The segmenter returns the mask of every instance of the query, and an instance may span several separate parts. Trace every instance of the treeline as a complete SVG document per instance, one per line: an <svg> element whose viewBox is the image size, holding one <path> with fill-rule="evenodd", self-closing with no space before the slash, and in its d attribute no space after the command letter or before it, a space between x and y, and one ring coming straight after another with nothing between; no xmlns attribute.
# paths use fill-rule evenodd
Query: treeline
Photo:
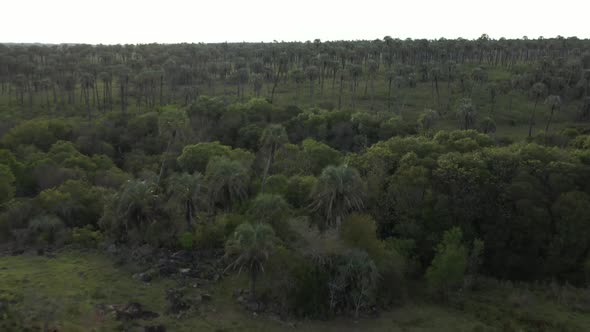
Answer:
<svg viewBox="0 0 590 332"><path fill-rule="evenodd" d="M288 102L301 103L305 92L306 104L314 104L329 92L333 108L356 108L360 98L368 99L373 108L377 97L391 110L396 91L403 87L415 88L417 83L431 83L433 99L431 107L441 113L452 106L450 100L441 99L443 87L450 91L450 84L457 85L464 97L469 97L474 86L488 84L491 104L499 95L514 91L530 94L557 95L568 100L581 100L580 110L590 114L588 95L590 83L590 42L574 38L494 40L484 35L476 40L402 40L386 37L381 40L289 43L185 44L161 45L157 44L135 45L0 45L0 92L10 105L20 105L23 110L40 108L61 113L77 105L84 105L89 118L99 111L138 109L150 109L170 103L189 105L201 95L223 95L227 98L245 100L251 97L265 97L272 103L278 94L287 90L295 96ZM508 78L488 80L489 68L504 68L512 74ZM386 87L386 97L377 95L375 85ZM535 83L542 83L545 91L532 90Z"/></svg>
<svg viewBox="0 0 590 332"><path fill-rule="evenodd" d="M0 235L15 248L73 245L95 247L104 242L190 249L225 248L229 268L248 269L252 282L251 295L257 294L296 315L325 317L342 313L359 313L398 302L408 294L404 281L425 278L433 293L446 297L456 290L473 288L478 275L517 280L561 280L580 285L587 284L590 271L590 204L590 136L572 128L553 134L540 133L521 143L499 142L493 135L471 129L433 132L423 116L418 123L409 123L388 112L333 111L276 106L261 98L226 105L221 98L201 97L186 107L156 107L154 112L135 113L111 112L90 124L78 118L41 118L16 122L0 139Z"/></svg>

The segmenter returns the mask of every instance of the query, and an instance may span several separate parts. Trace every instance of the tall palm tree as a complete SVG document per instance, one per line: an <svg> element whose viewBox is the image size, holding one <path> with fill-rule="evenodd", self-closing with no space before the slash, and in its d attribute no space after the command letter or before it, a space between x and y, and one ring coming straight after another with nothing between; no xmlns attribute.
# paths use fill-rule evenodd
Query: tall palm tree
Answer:
<svg viewBox="0 0 590 332"><path fill-rule="evenodd" d="M247 193L249 178L249 170L239 161L235 160L231 160L226 157L215 157L209 161L206 169L205 178L208 188L209 198L212 205L219 203L227 210L234 204L247 198Z"/></svg>
<svg viewBox="0 0 590 332"><path fill-rule="evenodd" d="M475 107L470 98L463 98L460 102L459 106L457 110L457 115L460 120L462 128L466 130L471 128L475 123L475 119L476 111Z"/></svg>
<svg viewBox="0 0 590 332"><path fill-rule="evenodd" d="M531 89L531 93L532 93L535 100L534 107L531 113L531 115L529 119L529 126L528 137L531 137L532 133L532 130L535 120L536 109L540 98L544 96L547 90L547 88L545 84L541 82L538 82L533 85Z"/></svg>
<svg viewBox="0 0 590 332"><path fill-rule="evenodd" d="M313 82L317 79L319 72L317 66L313 65L307 67L305 72L310 84L310 104L313 105L314 99L314 87L315 83Z"/></svg>
<svg viewBox="0 0 590 332"><path fill-rule="evenodd" d="M363 200L366 190L366 186L356 169L345 164L338 166L327 166L322 172L312 193L313 199L310 209L318 214L325 219L327 226L334 226L339 227L344 217L349 213L363 208Z"/></svg>
<svg viewBox="0 0 590 332"><path fill-rule="evenodd" d="M261 192L264 192L264 187L268 174L277 151L286 143L288 143L288 137L285 129L282 125L278 124L270 124L263 132L260 140L261 150L266 151L268 155L266 164L263 175L261 187Z"/></svg>
<svg viewBox="0 0 590 332"><path fill-rule="evenodd" d="M548 133L551 122L552 122L555 110L559 110L560 107L562 102L560 96L554 95L549 95L545 101L545 104L549 105L550 109L550 115L546 125L545 132Z"/></svg>
<svg viewBox="0 0 590 332"><path fill-rule="evenodd" d="M388 83L388 98L387 96L388 102L388 110L391 111L391 94L392 86L393 82L396 77L396 73L394 70L390 70L388 71L387 71L385 76Z"/></svg>
<svg viewBox="0 0 590 332"><path fill-rule="evenodd" d="M176 173L168 179L167 184L166 191L170 198L171 206L182 214L183 214L187 224L188 229L192 229L197 208L198 203L203 199L202 195L203 193L204 183L202 175L199 172L192 175L187 173Z"/></svg>
<svg viewBox="0 0 590 332"><path fill-rule="evenodd" d="M236 269L240 271L245 268L250 272L250 296L254 299L256 296L256 285L257 277L259 272L264 272L264 264L274 249L275 239L275 235L271 226L267 224L261 223L254 225L247 223L243 223L237 227L232 238L226 244L226 257L236 257L230 265L225 270Z"/></svg>

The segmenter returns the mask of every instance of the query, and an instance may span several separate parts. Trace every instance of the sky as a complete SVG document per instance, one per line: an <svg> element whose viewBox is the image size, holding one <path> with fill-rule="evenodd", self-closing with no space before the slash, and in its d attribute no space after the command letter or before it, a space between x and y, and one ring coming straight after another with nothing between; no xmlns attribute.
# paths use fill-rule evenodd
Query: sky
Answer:
<svg viewBox="0 0 590 332"><path fill-rule="evenodd" d="M552 37L556 36L590 38L590 0L437 0L362 0L358 1L306 0L283 1L279 0L158 0L4 0L0 5L0 42L79 43L98 44L204 42L254 42L328 40L380 39L388 35L394 38L458 38L474 39L486 32L491 38Z"/></svg>

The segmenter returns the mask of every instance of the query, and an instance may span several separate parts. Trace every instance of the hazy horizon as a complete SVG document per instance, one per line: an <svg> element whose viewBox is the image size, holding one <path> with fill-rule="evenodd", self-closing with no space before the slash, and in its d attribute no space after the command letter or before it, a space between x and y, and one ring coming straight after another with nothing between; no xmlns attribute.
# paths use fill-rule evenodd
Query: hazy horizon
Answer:
<svg viewBox="0 0 590 332"><path fill-rule="evenodd" d="M183 0L155 1L125 1L105 0L99 3L83 4L79 1L65 0L48 1L25 0L11 2L3 5L5 16L0 23L0 43L49 44L113 44L258 42L323 40L368 40L381 39L385 36L402 39L454 39L458 38L475 39L485 33L493 39L505 38L514 39L526 36L532 40L539 37L552 38L559 36L586 39L590 37L590 30L585 25L585 14L590 5L573 0L562 0L557 7L549 0L533 1L518 1L501 0L482 6L466 0L397 2L391 1L368 0L355 7L336 1L318 1L303 0L294 5L279 5L269 0L237 1L223 0L201 3Z"/></svg>

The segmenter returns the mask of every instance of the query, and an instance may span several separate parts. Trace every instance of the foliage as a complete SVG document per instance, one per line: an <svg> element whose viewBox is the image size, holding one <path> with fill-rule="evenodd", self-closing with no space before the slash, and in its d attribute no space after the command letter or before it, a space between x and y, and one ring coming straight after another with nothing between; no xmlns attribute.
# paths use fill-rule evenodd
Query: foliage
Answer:
<svg viewBox="0 0 590 332"><path fill-rule="evenodd" d="M16 188L14 186L16 179L9 167L5 165L0 164L0 205L8 201L14 197Z"/></svg>
<svg viewBox="0 0 590 332"><path fill-rule="evenodd" d="M232 238L226 243L226 255L229 257L234 257L232 263L228 265L228 269L237 269L241 271L243 268L248 269L251 281L250 295L254 298L256 297L256 282L258 273L264 271L264 264L274 249L275 244L274 231L270 225L262 223L252 225L248 223L243 223L237 227Z"/></svg>
<svg viewBox="0 0 590 332"><path fill-rule="evenodd" d="M462 231L456 227L445 232L441 241L437 246L435 250L435 255L430 266L426 272L426 279L431 290L438 292L445 296L449 296L450 292L462 286L463 279L467 268L468 251L462 243Z"/></svg>
<svg viewBox="0 0 590 332"><path fill-rule="evenodd" d="M356 169L345 164L338 166L328 166L322 172L313 190L313 201L311 209L315 213L321 218L320 223L321 227L334 226L340 227L342 220L349 212L362 209L363 207L363 199L366 191L364 183Z"/></svg>

